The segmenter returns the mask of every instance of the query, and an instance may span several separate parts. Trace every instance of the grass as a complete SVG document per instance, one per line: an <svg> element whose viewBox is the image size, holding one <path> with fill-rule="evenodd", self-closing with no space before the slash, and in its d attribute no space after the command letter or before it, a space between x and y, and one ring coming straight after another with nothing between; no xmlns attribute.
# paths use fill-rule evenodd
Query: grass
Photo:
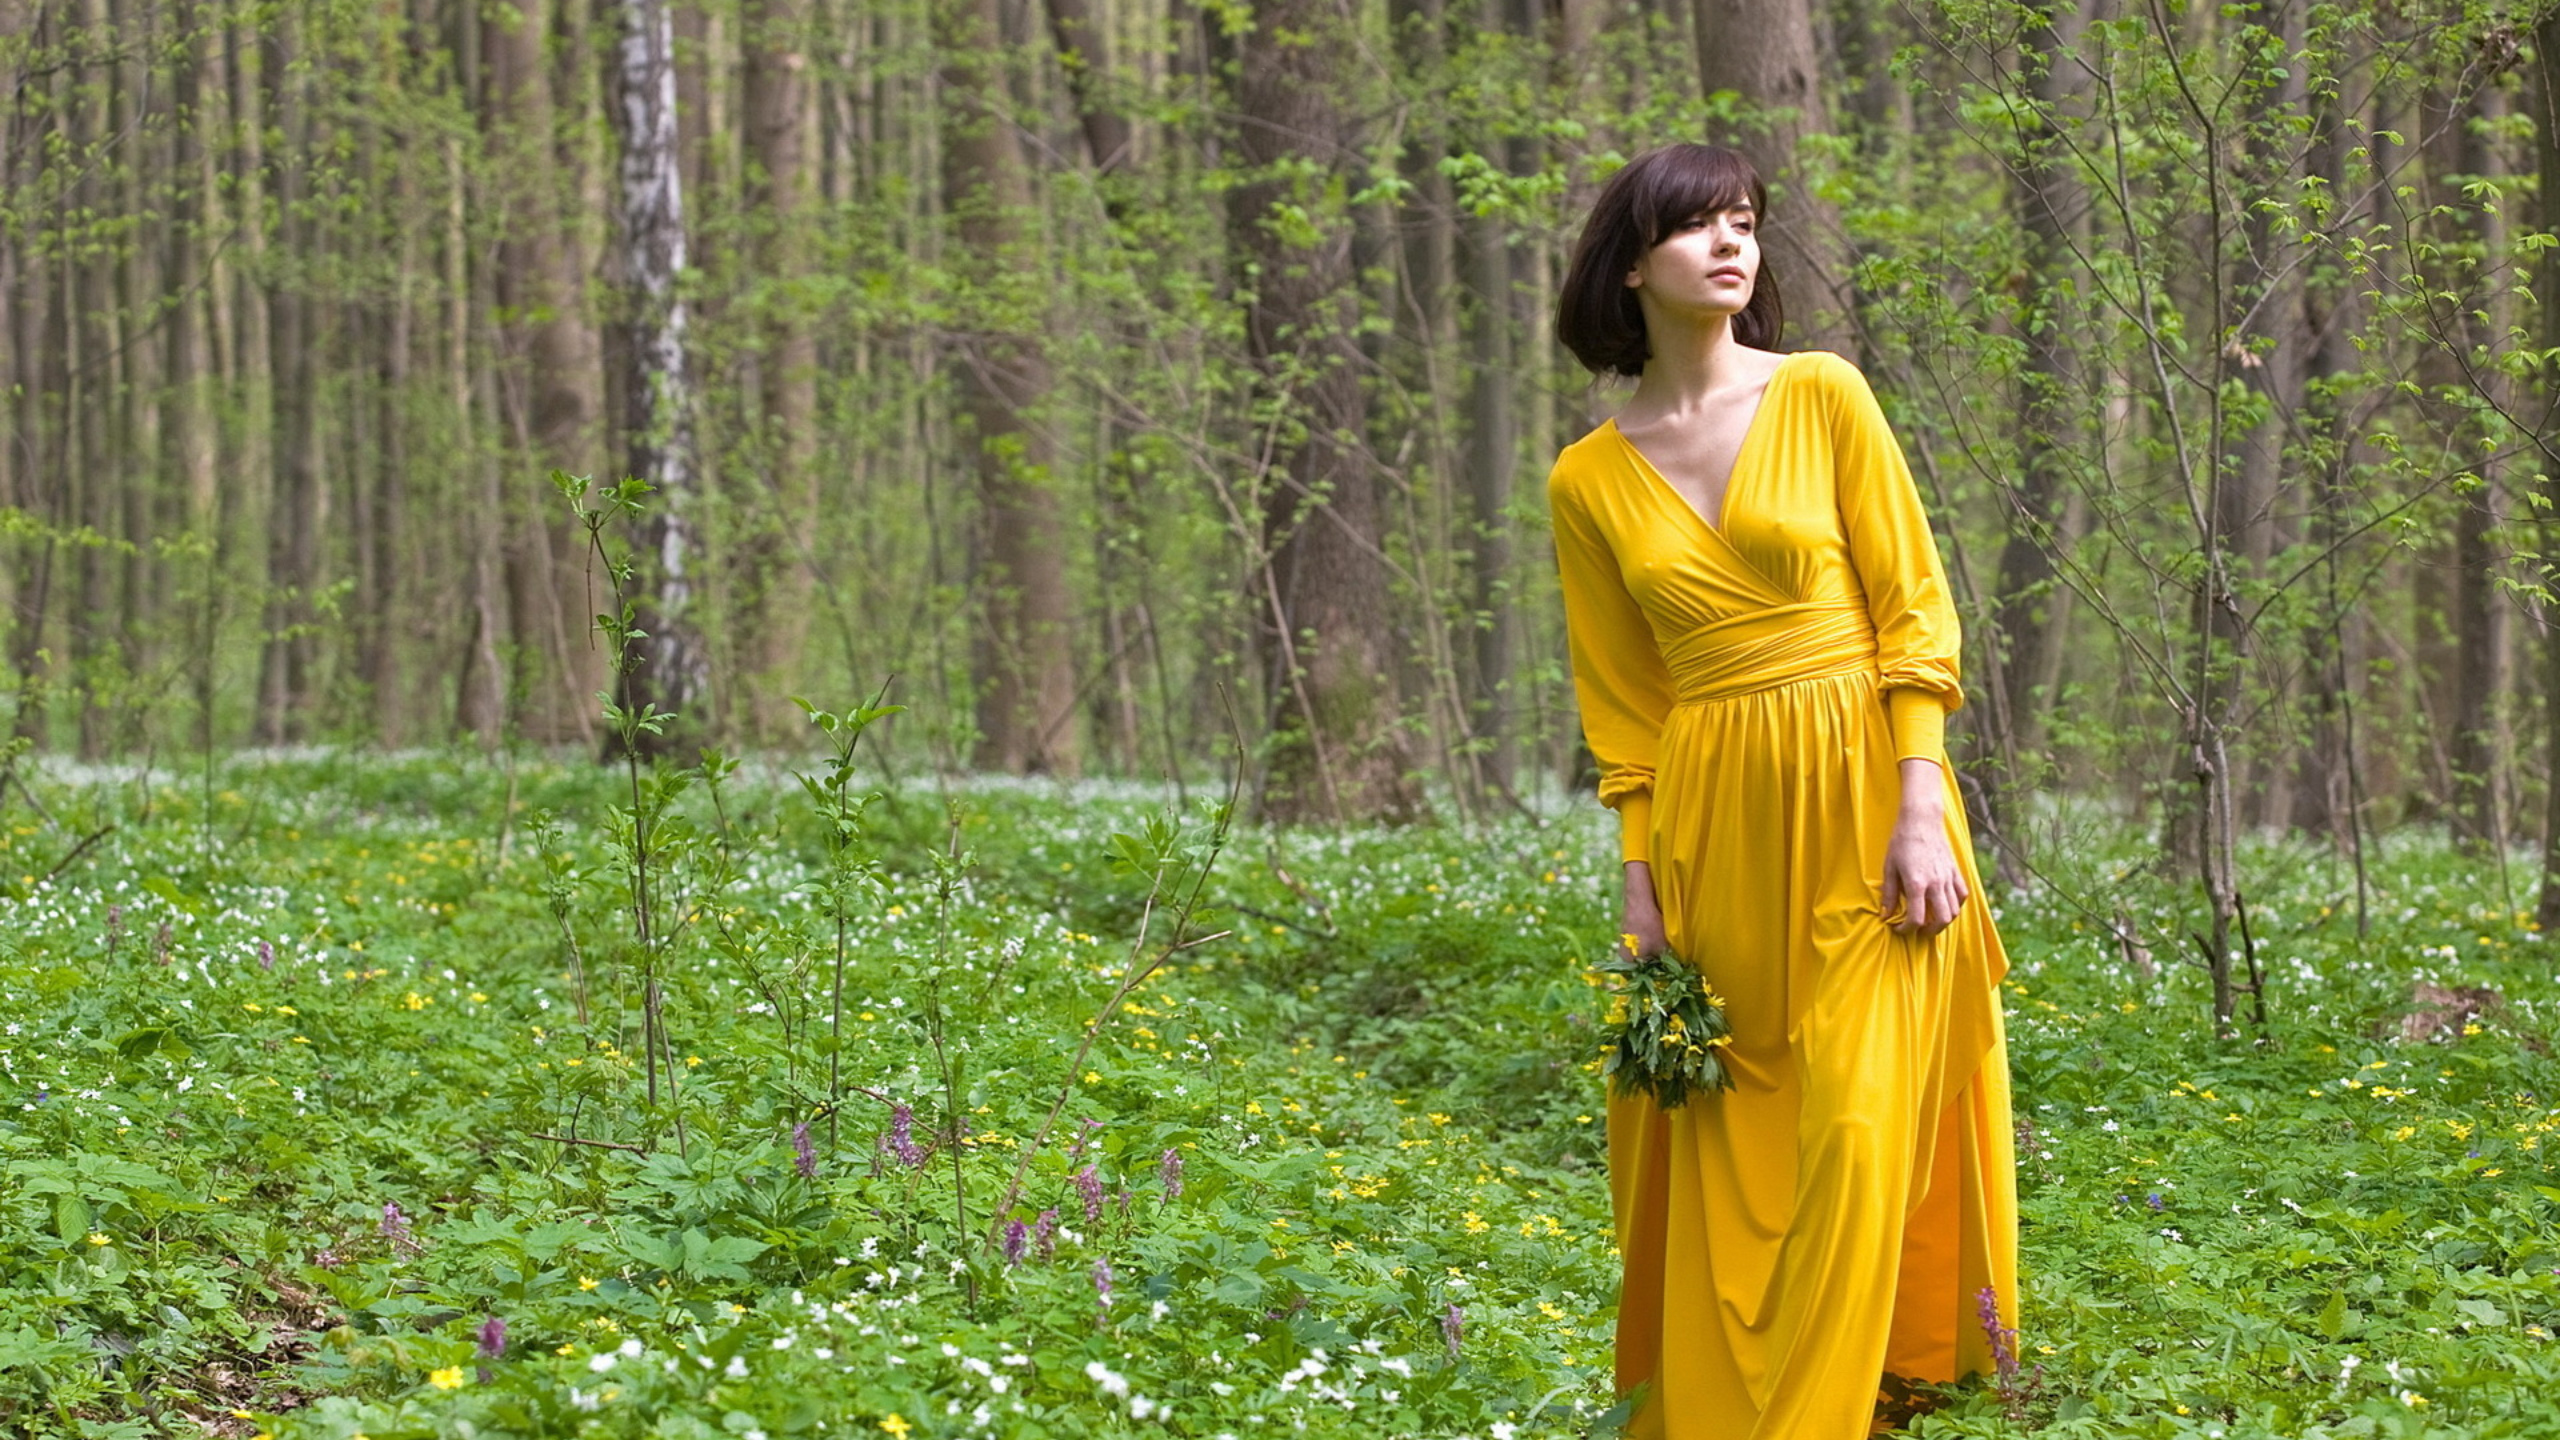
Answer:
<svg viewBox="0 0 2560 1440"><path fill-rule="evenodd" d="M36 1436L806 1435L1536 1436L1605 1433L1614 1280L1588 965L1614 931L1612 835L1597 811L1460 832L1232 833L1203 892L1209 911L1177 937L1168 903L1215 828L1144 788L983 784L883 795L832 851L809 793L746 771L674 796L654 837L656 944L631 928L625 780L578 764L319 756L226 762L206 779L59 773L4 817L0 922L0 1429ZM2173 959L2189 894L2139 868L2140 840L2098 831L2048 858L2057 886L1996 897L2007 945L2024 1219L2023 1374L1951 1389L1917 1435L2492 1437L2560 1433L2560 1247L2545 1139L2560 1122L2546 1041L2555 967L2494 876L2415 833L2387 840L2363 938L2344 868L2301 849L2258 847L2247 869L2273 1021L2262 1042L2212 1039L2199 972ZM2492 1009L2399 1038L2419 983L2496 988ZM2107 931L2119 906L2153 941L2144 965ZM661 1049L648 1049L642 973L663 983ZM847 960L839 1026L832 980L840 908Z"/></svg>

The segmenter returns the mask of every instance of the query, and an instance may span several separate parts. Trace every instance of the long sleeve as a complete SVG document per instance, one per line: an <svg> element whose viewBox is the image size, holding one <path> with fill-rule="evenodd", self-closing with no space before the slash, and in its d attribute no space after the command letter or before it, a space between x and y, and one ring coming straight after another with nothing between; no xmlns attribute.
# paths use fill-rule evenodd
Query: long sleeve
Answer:
<svg viewBox="0 0 2560 1440"><path fill-rule="evenodd" d="M1616 556L1561 470L1549 479L1549 498L1578 707L1586 740L1600 768L1599 799L1621 818L1623 857L1630 861L1650 859L1651 798L1660 732L1677 696L1646 619L1625 586Z"/></svg>
<svg viewBox="0 0 2560 1440"><path fill-rule="evenodd" d="M1897 759L1927 758L1944 765L1944 716L1962 706L1960 625L1936 545L1909 466L1865 377L1852 363L1837 359L1834 368L1832 432L1838 500L1850 555L1865 593L1876 632L1885 698Z"/></svg>

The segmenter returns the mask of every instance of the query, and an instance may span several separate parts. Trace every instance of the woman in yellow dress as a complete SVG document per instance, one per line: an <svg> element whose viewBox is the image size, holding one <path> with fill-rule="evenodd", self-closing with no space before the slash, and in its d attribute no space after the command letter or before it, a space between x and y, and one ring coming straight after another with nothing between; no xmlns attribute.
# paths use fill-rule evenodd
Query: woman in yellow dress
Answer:
<svg viewBox="0 0 2560 1440"><path fill-rule="evenodd" d="M1650 1383L1628 1433L1667 1440L1849 1440L1874 1432L1886 1377L1945 1382L1995 1365L1983 1309L2015 1327L2016 1210L2008 1079L1999 991L2006 955L1982 902L1967 825L1943 748L1943 715L1960 705L1958 621L1911 471L1861 371L1827 350L1774 354L1782 315L1754 234L1766 196L1748 161L1725 147L1675 144L1633 160L1598 195L1558 303L1559 338L1593 371L1639 377L1626 407L1559 455L1548 486L1581 717L1624 840L1624 933L1696 966L1727 1007L1733 1087L1664 1111L1643 1095L1612 1095L1607 1113L1610 1179L1624 1270L1615 1349L1619 1392Z"/></svg>

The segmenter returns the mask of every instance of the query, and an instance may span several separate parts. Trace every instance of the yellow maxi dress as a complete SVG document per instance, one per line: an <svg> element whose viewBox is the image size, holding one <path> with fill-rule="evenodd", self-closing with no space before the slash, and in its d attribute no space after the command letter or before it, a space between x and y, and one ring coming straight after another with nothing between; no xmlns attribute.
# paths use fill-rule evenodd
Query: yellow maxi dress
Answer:
<svg viewBox="0 0 2560 1440"><path fill-rule="evenodd" d="M1869 1433L1883 1375L1942 1381L1993 1368L1977 1295L1991 1287L2003 1325L2015 1326L2016 1195L2000 981L2007 970L1943 746L1943 715L1960 705L1958 620L1908 465L1861 371L1834 352L1788 354L1764 389L1712 527L1609 422L1562 451L1548 484L1578 700L1604 803L1620 812L1626 858L1649 860L1670 943L1727 1003L1735 1087L1671 1110L1613 1094L1607 1110L1610 1180L1624 1271L1615 1347L1619 1392L1654 1382L1630 1434L1667 1440L1851 1440ZM1935 937L1897 936L1881 903L1881 879L1907 755L1938 761L1951 844L1972 897Z"/></svg>

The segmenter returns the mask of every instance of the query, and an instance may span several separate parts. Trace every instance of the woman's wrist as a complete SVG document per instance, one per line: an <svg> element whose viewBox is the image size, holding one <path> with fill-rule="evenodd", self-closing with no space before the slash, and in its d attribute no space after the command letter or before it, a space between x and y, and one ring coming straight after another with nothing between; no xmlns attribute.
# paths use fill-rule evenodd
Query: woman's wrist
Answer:
<svg viewBox="0 0 2560 1440"><path fill-rule="evenodd" d="M1644 860L1627 860L1622 867L1624 895L1630 900L1640 900L1650 904L1654 896L1649 863Z"/></svg>
<svg viewBox="0 0 2560 1440"><path fill-rule="evenodd" d="M1901 786L1900 812L1903 816L1919 819L1934 819L1944 816L1945 796L1942 769L1936 760L1920 757L1905 757L1899 763Z"/></svg>

